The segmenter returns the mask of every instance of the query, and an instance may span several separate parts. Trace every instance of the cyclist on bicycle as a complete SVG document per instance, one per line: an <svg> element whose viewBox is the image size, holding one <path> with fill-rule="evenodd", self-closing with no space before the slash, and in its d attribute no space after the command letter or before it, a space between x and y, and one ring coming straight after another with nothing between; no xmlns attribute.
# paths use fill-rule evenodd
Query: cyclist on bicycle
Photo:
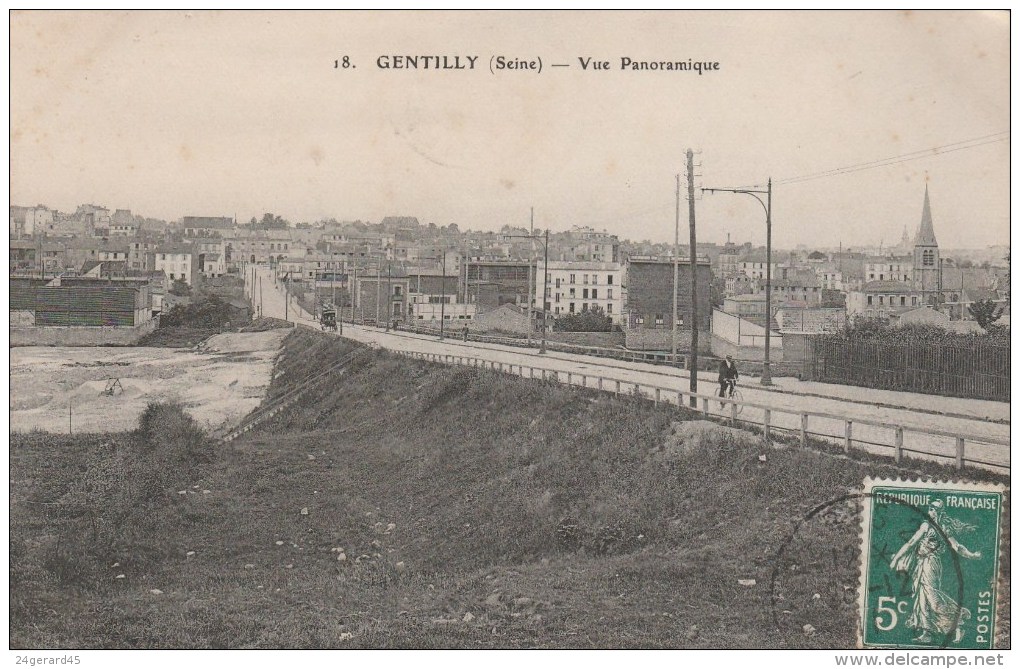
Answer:
<svg viewBox="0 0 1020 669"><path fill-rule="evenodd" d="M735 363L731 355L727 355L725 360L721 361L719 367L719 376L718 378L720 386L719 397L732 397L739 374Z"/></svg>

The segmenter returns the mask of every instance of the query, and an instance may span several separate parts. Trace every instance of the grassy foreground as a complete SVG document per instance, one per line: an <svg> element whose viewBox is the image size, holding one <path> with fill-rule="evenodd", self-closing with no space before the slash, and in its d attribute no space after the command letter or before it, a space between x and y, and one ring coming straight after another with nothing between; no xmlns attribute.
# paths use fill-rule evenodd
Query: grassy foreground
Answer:
<svg viewBox="0 0 1020 669"><path fill-rule="evenodd" d="M328 375L298 405L228 446L212 444L177 406L150 406L135 433L106 436L11 435L11 648L330 648L853 647L859 520L851 503L836 504L807 524L800 522L812 508L855 490L867 475L899 476L898 470L780 446L766 447L752 435L720 429L687 430L688 415L634 398L619 398L471 369L442 367L372 351L345 372ZM288 336L269 395L274 398L344 355L353 344L299 330ZM1005 580L1009 578L1009 542L1003 549ZM1008 622L1008 587L999 618ZM1008 624L998 635L1008 643Z"/></svg>

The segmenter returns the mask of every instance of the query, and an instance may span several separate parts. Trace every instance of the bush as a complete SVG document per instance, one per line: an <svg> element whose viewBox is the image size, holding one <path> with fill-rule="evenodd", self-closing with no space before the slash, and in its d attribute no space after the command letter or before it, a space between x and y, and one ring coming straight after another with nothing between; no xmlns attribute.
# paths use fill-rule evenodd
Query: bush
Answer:
<svg viewBox="0 0 1020 669"><path fill-rule="evenodd" d="M239 312L218 296L214 295L194 301L189 304L177 304L167 312L161 315L159 327L164 328L168 327L221 328L229 323L233 325L240 325Z"/></svg>
<svg viewBox="0 0 1020 669"><path fill-rule="evenodd" d="M554 330L564 332L611 332L615 328L612 320L600 306L579 313L562 315L554 320Z"/></svg>

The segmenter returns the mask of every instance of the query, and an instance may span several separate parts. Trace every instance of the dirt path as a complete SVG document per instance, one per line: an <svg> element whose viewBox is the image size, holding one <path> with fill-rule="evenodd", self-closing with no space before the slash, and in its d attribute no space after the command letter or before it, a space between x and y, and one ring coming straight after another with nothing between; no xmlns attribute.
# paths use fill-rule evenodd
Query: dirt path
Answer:
<svg viewBox="0 0 1020 669"><path fill-rule="evenodd" d="M210 338L201 350L139 347L23 347L11 349L10 429L19 431L38 430L67 433L70 425L74 432L113 432L133 429L147 404L156 401L180 401L204 428L217 431L235 424L259 404L271 379L273 360L288 329L264 332L220 334ZM123 389L112 396L103 393L110 378L118 379Z"/></svg>

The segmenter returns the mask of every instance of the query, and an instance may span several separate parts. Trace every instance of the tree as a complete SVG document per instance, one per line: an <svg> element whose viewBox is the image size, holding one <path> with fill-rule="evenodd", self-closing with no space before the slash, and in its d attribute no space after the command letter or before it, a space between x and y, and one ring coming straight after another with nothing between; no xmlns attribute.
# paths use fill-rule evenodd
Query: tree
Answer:
<svg viewBox="0 0 1020 669"><path fill-rule="evenodd" d="M183 297L190 296L192 291L190 286L182 279L175 279L169 290L170 294Z"/></svg>
<svg viewBox="0 0 1020 669"><path fill-rule="evenodd" d="M990 326L1002 317L1003 308L996 305L994 301L988 299L975 302L967 308L970 314L984 330L988 330Z"/></svg>
<svg viewBox="0 0 1020 669"><path fill-rule="evenodd" d="M562 315L554 320L554 329L563 332L611 332L615 328L612 320L601 307L597 306L588 310L573 314Z"/></svg>

